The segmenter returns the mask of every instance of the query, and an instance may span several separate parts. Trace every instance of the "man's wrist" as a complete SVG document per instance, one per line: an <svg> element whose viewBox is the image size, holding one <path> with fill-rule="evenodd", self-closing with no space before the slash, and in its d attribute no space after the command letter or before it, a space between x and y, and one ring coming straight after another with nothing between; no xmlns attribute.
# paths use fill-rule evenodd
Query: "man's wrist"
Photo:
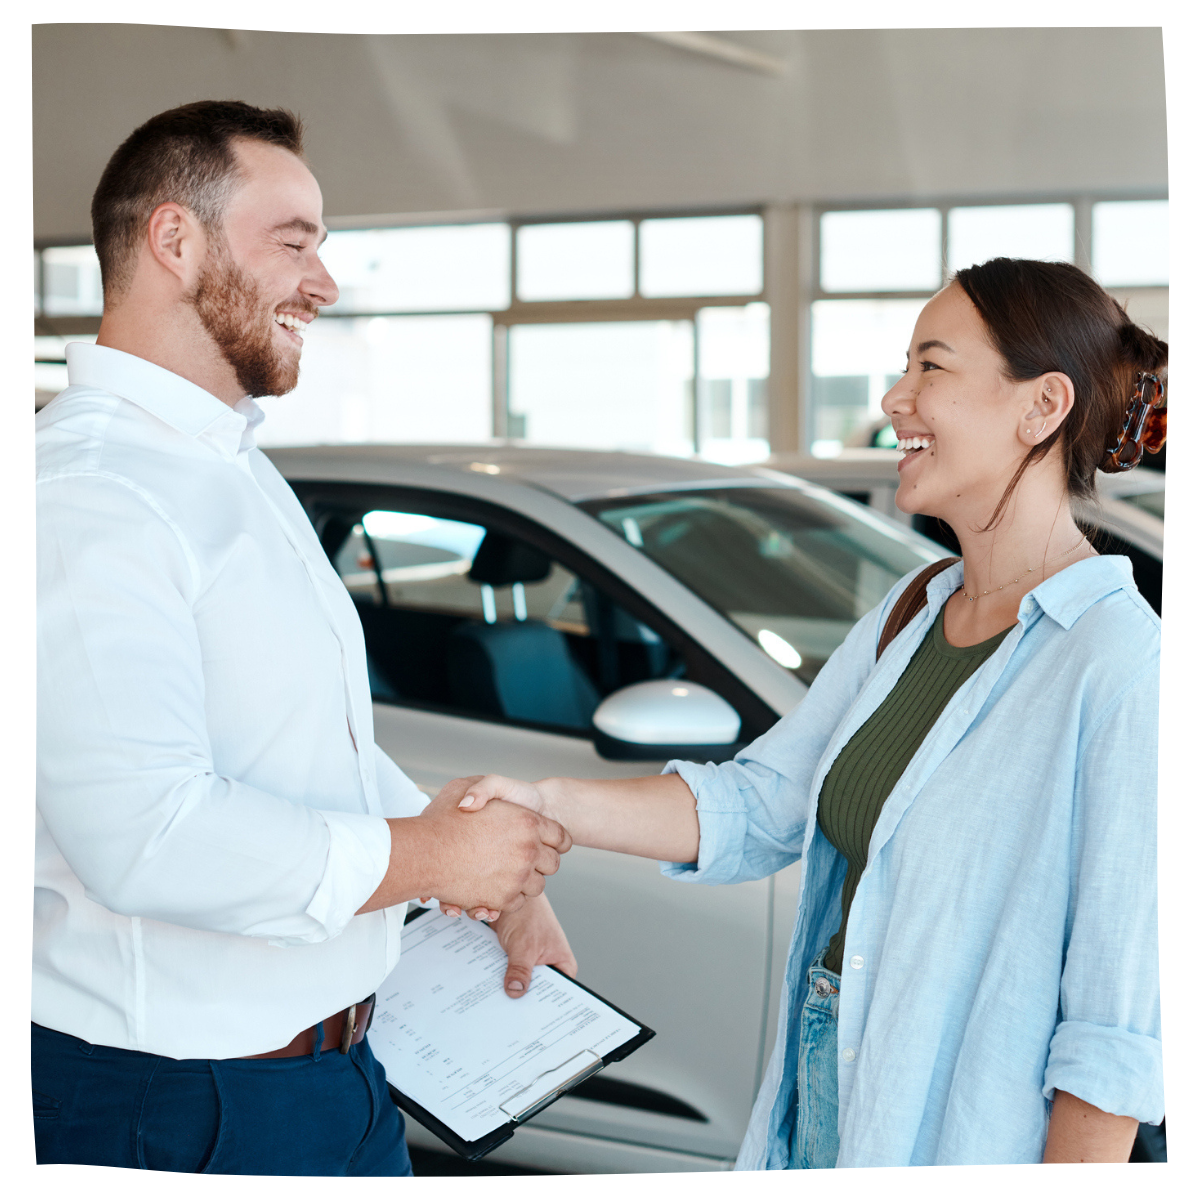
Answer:
<svg viewBox="0 0 1200 1200"><path fill-rule="evenodd" d="M358 912L363 913L396 905L425 896L438 895L441 878L438 868L440 846L439 840L429 828L430 822L421 814L412 817L386 818L391 840L389 863L383 879L375 891Z"/></svg>

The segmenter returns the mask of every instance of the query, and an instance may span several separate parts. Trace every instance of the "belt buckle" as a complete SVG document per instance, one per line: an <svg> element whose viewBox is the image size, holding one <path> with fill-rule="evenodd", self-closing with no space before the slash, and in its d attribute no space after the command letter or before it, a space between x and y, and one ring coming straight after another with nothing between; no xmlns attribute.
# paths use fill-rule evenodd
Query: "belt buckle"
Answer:
<svg viewBox="0 0 1200 1200"><path fill-rule="evenodd" d="M353 1036L357 1031L356 1016L357 1004L353 1004L346 1010L345 1020L340 1047L340 1053L347 1054L351 1048Z"/></svg>

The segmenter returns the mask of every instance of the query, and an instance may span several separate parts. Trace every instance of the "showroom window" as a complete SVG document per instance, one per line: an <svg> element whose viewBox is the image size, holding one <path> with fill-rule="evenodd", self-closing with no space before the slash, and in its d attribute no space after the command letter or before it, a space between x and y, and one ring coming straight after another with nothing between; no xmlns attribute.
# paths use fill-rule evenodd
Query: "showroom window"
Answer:
<svg viewBox="0 0 1200 1200"><path fill-rule="evenodd" d="M923 305L957 269L998 256L1073 262L1094 274L1126 307L1132 316L1167 338L1167 201L1063 201L1017 204L946 204L897 208L828 209L817 214L815 268L811 310L810 385L806 437L811 454L831 457L850 447L895 444L879 401L900 376L913 325Z"/></svg>
<svg viewBox="0 0 1200 1200"><path fill-rule="evenodd" d="M806 359L799 363L802 449L824 457L854 446L887 443L889 432L879 401L903 369L904 353L918 311L954 269L998 255L1072 261L1092 271L1135 318L1167 338L1167 200L1059 198L1028 203L930 203L905 206L832 206L814 211L812 267L797 296L780 295L772 314L768 294L762 212L600 214L578 219L521 218L399 227L333 229L321 257L339 285L339 299L307 332L300 384L289 396L264 400L263 445L360 442L474 443L502 436L530 444L692 455L729 463L760 461L769 453L770 325L808 328ZM35 247L35 382L39 406L66 385L65 342L95 339L101 306L98 263L90 244Z"/></svg>

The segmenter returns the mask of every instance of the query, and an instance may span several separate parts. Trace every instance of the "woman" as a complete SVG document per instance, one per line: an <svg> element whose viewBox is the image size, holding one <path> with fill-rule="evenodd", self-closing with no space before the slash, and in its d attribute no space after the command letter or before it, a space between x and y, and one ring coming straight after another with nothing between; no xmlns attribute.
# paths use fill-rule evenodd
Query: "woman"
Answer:
<svg viewBox="0 0 1200 1200"><path fill-rule="evenodd" d="M663 859L666 874L709 884L761 878L803 857L806 865L776 1044L737 1165L748 1168L1127 1160L1138 1122L1163 1118L1157 972L1155 783L1159 621L1135 589L1128 559L1096 554L1075 518L1094 493L1096 469L1117 470L1166 433L1161 387L1168 347L1141 329L1082 271L1067 265L999 259L962 271L920 313L903 376L882 400L903 450L897 506L941 518L955 530L964 555L927 582L924 606L879 654L884 623L914 577L906 578L852 630L794 712L726 764L671 762L662 776L621 782L547 779L532 785L492 776L456 784L468 809L496 798L522 803L562 822L576 843Z"/></svg>

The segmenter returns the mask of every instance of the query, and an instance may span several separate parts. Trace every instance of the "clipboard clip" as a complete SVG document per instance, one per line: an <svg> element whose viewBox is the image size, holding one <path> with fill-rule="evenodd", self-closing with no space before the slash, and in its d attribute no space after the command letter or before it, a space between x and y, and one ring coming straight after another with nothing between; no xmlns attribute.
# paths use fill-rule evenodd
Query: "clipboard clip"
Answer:
<svg viewBox="0 0 1200 1200"><path fill-rule="evenodd" d="M519 1122L526 1120L554 1101L565 1091L601 1069L604 1064L603 1059L592 1050L582 1050L557 1066L541 1073L528 1085L499 1105L499 1109L513 1120ZM547 1088L545 1082L548 1077L553 1077Z"/></svg>

